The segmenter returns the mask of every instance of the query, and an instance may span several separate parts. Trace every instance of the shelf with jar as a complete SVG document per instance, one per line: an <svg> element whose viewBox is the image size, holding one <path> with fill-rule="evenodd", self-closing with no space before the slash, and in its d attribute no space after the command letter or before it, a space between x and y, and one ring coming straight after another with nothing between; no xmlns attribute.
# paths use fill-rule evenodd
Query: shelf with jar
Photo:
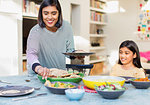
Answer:
<svg viewBox="0 0 150 105"><path fill-rule="evenodd" d="M97 34L90 34L90 44L91 42L90 50L104 50L105 49L104 40L106 36L107 35L103 34L103 30L101 29L102 30L97 29Z"/></svg>

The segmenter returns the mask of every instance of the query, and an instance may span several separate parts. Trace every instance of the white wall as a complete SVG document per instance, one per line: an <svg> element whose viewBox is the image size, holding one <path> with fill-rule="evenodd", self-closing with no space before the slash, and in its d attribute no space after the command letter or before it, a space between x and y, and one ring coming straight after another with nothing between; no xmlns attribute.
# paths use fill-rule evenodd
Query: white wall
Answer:
<svg viewBox="0 0 150 105"><path fill-rule="evenodd" d="M119 2L118 11L114 13L109 13L108 16L108 23L105 30L107 35L108 35L106 39L107 52L110 56L111 55L112 61L116 61L113 59L118 59L118 49L120 44L125 40L130 39L128 40L133 40L138 44L140 51L146 50L150 50L150 47L147 46L150 45L150 42L140 42L136 40L136 37L134 33L137 31L138 13L138 9L139 3L138 5L138 0L107 0L110 1L117 1ZM124 12L119 11L119 10L123 10ZM111 54L112 52L113 54L112 56ZM120 8L122 9L119 9Z"/></svg>
<svg viewBox="0 0 150 105"><path fill-rule="evenodd" d="M21 10L21 5L17 4L21 2L19 2L16 0L1 0L0 3L0 30L0 50L1 48L0 55L0 76L17 75L19 74L19 66L18 62L19 58L18 59L19 53L18 44L19 46L18 39L18 28L19 30L18 24L17 24L22 15L20 14Z"/></svg>
<svg viewBox="0 0 150 105"><path fill-rule="evenodd" d="M75 17L79 17L80 21L79 23L77 18L75 21L74 19L74 23L76 23L78 24L74 24L77 26L78 26L78 27L80 31L80 33L79 32L76 32L80 34L77 35L78 37L78 35L83 37L87 39L88 41L89 39L89 35L88 37L89 31L88 32L89 28L89 21L90 17L89 6L89 0L60 0L60 3L62 8L63 18L69 22L71 23L71 4L78 5L80 6L80 10L79 13L77 13L73 14L77 16ZM78 31L77 28L76 30ZM75 31L74 29L73 31Z"/></svg>

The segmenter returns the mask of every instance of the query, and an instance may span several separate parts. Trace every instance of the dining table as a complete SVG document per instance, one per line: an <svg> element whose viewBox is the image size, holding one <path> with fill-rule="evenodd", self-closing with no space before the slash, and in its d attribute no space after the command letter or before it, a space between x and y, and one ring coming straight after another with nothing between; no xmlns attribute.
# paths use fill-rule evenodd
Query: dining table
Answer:
<svg viewBox="0 0 150 105"><path fill-rule="evenodd" d="M150 105L150 88L146 89L137 89L129 83L125 84L126 90L124 94L122 95L117 99L105 99L101 97L98 93L91 93L85 92L85 93L82 99L78 101L71 101L64 95L55 94L51 93L37 77L35 74L35 76L25 75L19 75L15 76L6 76L0 77L1 82L2 81L9 82L7 83L0 82L0 87L7 86L27 86L35 88L39 88L40 89L35 89L34 92L31 93L26 95L20 96L0 96L0 105ZM37 94L41 94L42 93L46 93L46 95L43 95L31 98L15 101L14 99L20 98L22 97L33 96Z"/></svg>

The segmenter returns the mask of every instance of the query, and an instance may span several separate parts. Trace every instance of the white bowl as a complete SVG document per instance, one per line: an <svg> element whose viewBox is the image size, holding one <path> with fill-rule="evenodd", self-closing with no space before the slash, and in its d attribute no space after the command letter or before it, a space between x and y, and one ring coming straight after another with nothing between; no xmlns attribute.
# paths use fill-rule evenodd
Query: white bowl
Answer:
<svg viewBox="0 0 150 105"><path fill-rule="evenodd" d="M65 93L67 98L72 101L77 101L81 99L82 99L82 98L84 95L85 91L82 89L69 89L65 90Z"/></svg>

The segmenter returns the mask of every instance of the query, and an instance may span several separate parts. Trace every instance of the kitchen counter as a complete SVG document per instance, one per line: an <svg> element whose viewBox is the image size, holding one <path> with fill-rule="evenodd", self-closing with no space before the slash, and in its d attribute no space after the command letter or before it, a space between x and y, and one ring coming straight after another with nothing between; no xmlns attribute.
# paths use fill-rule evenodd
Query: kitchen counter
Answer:
<svg viewBox="0 0 150 105"><path fill-rule="evenodd" d="M106 99L103 99L99 94L95 93L85 93L85 94L82 100L78 101L69 101L66 97L65 95L61 95L53 94L48 90L44 86L37 78L36 76L34 77L29 77L26 75L22 76L14 76L4 77L0 77L0 80L5 80L3 81L11 82L11 84L8 84L0 83L0 86L13 85L18 85L34 87L41 87L40 90L36 90L32 93L28 95L22 96L18 96L21 97L32 96L39 93L47 93L47 95L39 96L35 98L32 98L18 101L14 101L11 99L17 98L19 97L0 97L0 105L149 105L150 93L150 88L148 89L136 89L130 84L125 84L125 87L128 88L124 94L117 99L110 100ZM30 78L30 82L26 82L25 80Z"/></svg>

